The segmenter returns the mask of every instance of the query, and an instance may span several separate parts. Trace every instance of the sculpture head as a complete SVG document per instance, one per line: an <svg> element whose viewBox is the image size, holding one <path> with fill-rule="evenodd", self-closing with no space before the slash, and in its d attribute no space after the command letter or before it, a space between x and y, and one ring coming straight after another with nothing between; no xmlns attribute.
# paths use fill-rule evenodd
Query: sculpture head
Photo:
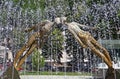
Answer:
<svg viewBox="0 0 120 79"><path fill-rule="evenodd" d="M56 19L55 17L55 22L57 25L60 24L64 24L66 22L67 18L68 17L57 17Z"/></svg>
<svg viewBox="0 0 120 79"><path fill-rule="evenodd" d="M48 20L45 20L45 22L44 26L42 26L41 30L46 32L47 30L47 32L50 31L50 30L52 27L54 23Z"/></svg>

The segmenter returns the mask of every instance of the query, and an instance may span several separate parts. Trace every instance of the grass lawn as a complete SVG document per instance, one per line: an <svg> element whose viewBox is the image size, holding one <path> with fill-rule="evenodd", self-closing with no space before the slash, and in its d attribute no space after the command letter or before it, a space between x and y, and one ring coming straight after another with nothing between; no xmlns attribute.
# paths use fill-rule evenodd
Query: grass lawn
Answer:
<svg viewBox="0 0 120 79"><path fill-rule="evenodd" d="M86 75L84 76L90 76L91 74L92 73L84 72L80 73L82 72L58 72L60 71L56 72L46 71L38 72L37 71L35 72L36 71L32 72L25 71L27 72L20 72L20 75L62 75L60 76L64 75L75 76L81 75L82 76Z"/></svg>

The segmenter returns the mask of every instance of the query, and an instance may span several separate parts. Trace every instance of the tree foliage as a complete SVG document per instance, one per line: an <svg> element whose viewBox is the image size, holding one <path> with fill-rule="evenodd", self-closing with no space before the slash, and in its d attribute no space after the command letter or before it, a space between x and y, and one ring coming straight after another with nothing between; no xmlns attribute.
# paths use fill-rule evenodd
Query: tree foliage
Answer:
<svg viewBox="0 0 120 79"><path fill-rule="evenodd" d="M36 69L36 71L40 69L40 68L44 66L45 62L44 57L41 55L42 53L41 49L40 52L36 47L35 49L32 56L32 64L35 71Z"/></svg>
<svg viewBox="0 0 120 79"><path fill-rule="evenodd" d="M55 28L51 34L50 35L48 39L43 47L43 53L42 53L44 57L49 58L50 56L53 60L54 58L54 61L60 62L60 59L62 55L62 52L61 52L63 49L62 44L63 46L63 41L64 41L62 33L58 28Z"/></svg>

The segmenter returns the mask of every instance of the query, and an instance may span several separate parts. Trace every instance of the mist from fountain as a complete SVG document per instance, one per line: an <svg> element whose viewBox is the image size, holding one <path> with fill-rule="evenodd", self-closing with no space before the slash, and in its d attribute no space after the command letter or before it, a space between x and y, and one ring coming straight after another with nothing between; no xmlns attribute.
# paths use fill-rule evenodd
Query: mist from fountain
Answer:
<svg viewBox="0 0 120 79"><path fill-rule="evenodd" d="M85 28L82 28L85 30L90 32L96 39L96 40L101 39L112 40L116 39L119 40L120 38L119 34L116 33L120 30L120 1L118 0L105 0L107 1L101 0L96 1L92 0L83 0L85 1L77 0L41 0L44 1L40 3L34 0L30 0L28 2L21 0L15 1L17 0L4 0L0 1L0 45L2 45L3 40L8 37L12 39L14 41L9 48L11 48L12 53L13 51L13 56L14 56L17 50L21 48L21 47L26 41L31 33L25 33L22 31L26 28L30 27L35 24L43 20L47 19L53 22L54 18L64 16L68 17L68 21L73 21L90 26L91 27L95 27L98 29L96 30L89 30ZM87 62L89 60L87 67L86 65L87 68L90 67L91 69L95 69L97 65L98 64L102 62L103 64L103 61L91 53L89 49L85 49L81 48L81 47L75 39L71 39L74 38L67 32L68 34L66 40L68 39L70 40L65 42L67 43L71 45L66 47L66 51L68 47L69 48L69 52L65 52L70 55L72 59L70 64L72 65L72 71L74 72L78 71L78 75L85 72L85 70L80 67L80 64L84 63L86 58ZM115 60L115 61L119 60L120 54L119 55L120 49L109 49L110 51L111 57L116 57ZM95 73L88 69L86 71L91 73L92 76ZM48 48L49 50L53 50L53 48ZM35 5L32 5L32 1L33 1L33 4ZM115 59L113 58L112 58L113 60ZM97 74L96 71L95 74ZM67 42L72 42L70 43ZM77 59L77 63L76 61Z"/></svg>

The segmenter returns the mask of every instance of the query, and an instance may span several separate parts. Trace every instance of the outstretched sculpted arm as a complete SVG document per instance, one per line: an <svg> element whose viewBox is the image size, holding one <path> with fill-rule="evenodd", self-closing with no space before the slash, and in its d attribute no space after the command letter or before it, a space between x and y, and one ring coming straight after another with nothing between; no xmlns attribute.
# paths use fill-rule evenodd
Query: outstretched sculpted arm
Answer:
<svg viewBox="0 0 120 79"><path fill-rule="evenodd" d="M39 23L34 25L35 26L31 26L30 28L25 29L25 32L29 32L33 30L37 31L41 29L43 25L44 26L46 23L47 25L48 20L46 20L44 21Z"/></svg>
<svg viewBox="0 0 120 79"><path fill-rule="evenodd" d="M98 28L94 27L91 27L86 25L80 24L76 22L71 22L71 24L75 24L76 25L80 28L88 30L96 30Z"/></svg>

